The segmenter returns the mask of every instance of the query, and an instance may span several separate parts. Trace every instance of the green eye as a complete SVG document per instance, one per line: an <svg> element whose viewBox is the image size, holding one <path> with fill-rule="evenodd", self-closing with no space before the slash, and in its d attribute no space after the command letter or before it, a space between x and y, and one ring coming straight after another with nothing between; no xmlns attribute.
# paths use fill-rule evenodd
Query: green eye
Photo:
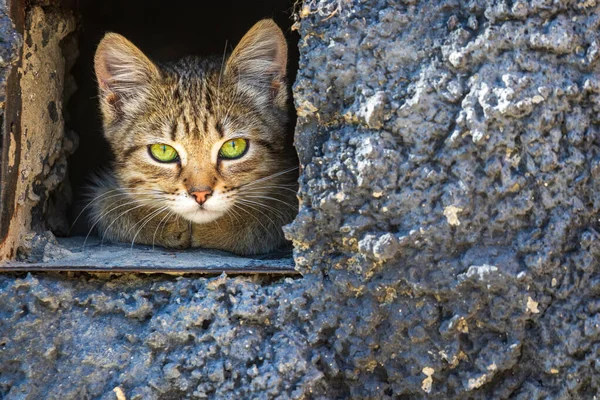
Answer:
<svg viewBox="0 0 600 400"><path fill-rule="evenodd" d="M235 138L237 139L232 139L224 143L221 148L219 152L220 157L224 159L236 159L241 157L246 152L248 145L247 140L242 138Z"/></svg>
<svg viewBox="0 0 600 400"><path fill-rule="evenodd" d="M150 154L156 161L168 163L169 162L173 162L178 160L179 156L177 152L173 147L166 144L160 143L149 145L149 150Z"/></svg>

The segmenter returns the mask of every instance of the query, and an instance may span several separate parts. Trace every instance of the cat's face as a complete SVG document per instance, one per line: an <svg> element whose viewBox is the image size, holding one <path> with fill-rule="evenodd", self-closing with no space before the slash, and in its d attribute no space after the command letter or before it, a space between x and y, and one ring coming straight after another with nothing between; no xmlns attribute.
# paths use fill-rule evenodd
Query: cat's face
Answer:
<svg viewBox="0 0 600 400"><path fill-rule="evenodd" d="M287 88L285 82L287 47L281 30L270 19L258 23L247 33L227 60L188 58L162 66L155 65L136 47L120 35L107 34L98 47L95 59L95 68L99 84L105 135L111 145L115 158L115 173L124 189L130 191L132 196L155 208L171 211L193 222L202 223L213 221L233 209L245 190L251 187L255 198L259 191L260 183L290 167L291 156L285 142Z"/></svg>

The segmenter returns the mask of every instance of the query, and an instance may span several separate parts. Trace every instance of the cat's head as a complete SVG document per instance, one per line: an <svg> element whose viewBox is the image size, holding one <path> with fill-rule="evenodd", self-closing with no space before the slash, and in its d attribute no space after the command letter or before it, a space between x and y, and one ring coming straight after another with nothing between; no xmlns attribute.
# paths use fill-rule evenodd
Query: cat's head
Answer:
<svg viewBox="0 0 600 400"><path fill-rule="evenodd" d="M108 33L99 44L95 57L95 71L98 82L105 137L111 145L115 159L115 173L120 185L134 197L147 202L154 207L172 211L193 222L204 223L217 219L231 208L243 189L289 168L291 158L289 144L285 139L287 116L287 92L286 77L287 45L282 32L272 20L262 20L250 29L228 58L185 58L177 62L161 65L154 63L122 35Z"/></svg>

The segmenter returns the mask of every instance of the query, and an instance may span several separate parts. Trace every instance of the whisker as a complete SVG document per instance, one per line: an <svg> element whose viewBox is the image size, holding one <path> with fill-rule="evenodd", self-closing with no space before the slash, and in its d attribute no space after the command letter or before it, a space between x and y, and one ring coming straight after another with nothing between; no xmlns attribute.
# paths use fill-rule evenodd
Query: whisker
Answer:
<svg viewBox="0 0 600 400"><path fill-rule="evenodd" d="M131 208L123 212L116 217L104 230L104 232L101 239L101 245L102 245L104 241L110 227L118 220L124 215L136 209L146 206L150 205L146 203L145 204L141 204ZM124 236L123 239L125 239Z"/></svg>
<svg viewBox="0 0 600 400"><path fill-rule="evenodd" d="M138 199L132 201L121 204L111 209L100 214L99 216L95 217L95 221L90 228L86 237L83 244L83 248L84 248L91 233L99 222L106 216L108 215L115 210L119 208L127 206L132 204L136 204L142 202L143 200Z"/></svg>
<svg viewBox="0 0 600 400"><path fill-rule="evenodd" d="M180 215L179 215L174 212L172 212L171 217L174 217L177 224L177 228L179 229L180 227L179 222L180 224ZM164 234L164 229L166 228L167 224L166 222L161 229L160 237L162 238Z"/></svg>
<svg viewBox="0 0 600 400"><path fill-rule="evenodd" d="M237 207L239 211L243 211L249 215L253 218L259 223L266 233L271 234L269 235L273 236L272 232L264 226L260 220L261 219L259 219L247 210L234 203L232 206L233 208Z"/></svg>
<svg viewBox="0 0 600 400"><path fill-rule="evenodd" d="M160 227L163 223L164 221L166 226L166 221L168 221L169 216L174 212L171 210L170 209L161 220L157 226L153 235L152 244L152 249L154 250L155 245L155 241L156 235Z"/></svg>
<svg viewBox="0 0 600 400"><path fill-rule="evenodd" d="M151 213L149 217L144 218L143 221L145 221L140 228L136 233L133 238L131 243L131 247L132 251L134 246L135 240L139 234L148 223L158 215L168 209L168 206L164 206ZM134 225L134 227L135 227L139 222Z"/></svg>
<svg viewBox="0 0 600 400"><path fill-rule="evenodd" d="M220 88L222 75L224 67L225 62L226 54L228 43L227 39L225 43L224 50L221 64L218 81L218 86L217 84L218 89L217 89L220 93Z"/></svg>
<svg viewBox="0 0 600 400"><path fill-rule="evenodd" d="M227 210L227 213L231 212L235 218L237 224L240 224L240 221L238 217L242 218L241 217L237 211L232 207ZM243 217L242 220L243 222Z"/></svg>
<svg viewBox="0 0 600 400"><path fill-rule="evenodd" d="M149 213L144 215L141 219L137 221L130 227L129 227L125 233L125 235L126 235L138 226L138 224L143 223L150 215L154 215L154 213L158 210L159 212L162 207L158 207L160 208L150 210L150 212Z"/></svg>
<svg viewBox="0 0 600 400"><path fill-rule="evenodd" d="M120 218L127 213L131 211L140 207L149 205L153 201L158 201L155 199L137 199L126 203L121 204L105 212L98 217L95 222L90 229L86 237L86 241L94 227L98 224L101 220L112 212L118 209L129 205L136 204L141 204L131 208L118 215L104 230L101 241L101 245L103 244L105 237L108 232L109 228Z"/></svg>
<svg viewBox="0 0 600 400"><path fill-rule="evenodd" d="M116 207L112 208L109 210L102 212L98 215L93 216L94 224L92 227L97 223L103 218L114 210L127 205L137 203L143 200L139 199L126 199L126 203L119 203L119 200L113 201L109 207L112 207L115 203L118 204Z"/></svg>
<svg viewBox="0 0 600 400"><path fill-rule="evenodd" d="M228 219L229 223L234 224L238 224L239 222L238 223L237 218L235 222L233 219L234 214L229 212L232 209L229 209L224 216L226 216Z"/></svg>
<svg viewBox="0 0 600 400"><path fill-rule="evenodd" d="M118 188L103 193L97 196L93 199L82 209L73 222L70 227L69 232L70 233L73 227L88 207L89 207L95 202L101 199L106 200L113 197L122 196L126 196L132 194L157 194L159 193L141 192L143 191L130 193L128 192L123 193L123 188ZM114 191L119 191L120 193L105 197L103 197L107 195L116 192Z"/></svg>
<svg viewBox="0 0 600 400"><path fill-rule="evenodd" d="M265 211L271 212L278 216L282 223L284 222L285 215L282 211L270 206L266 205L262 203L244 199L239 199L240 204L244 204L247 205L251 204L256 206L260 208L261 207L262 207L267 210Z"/></svg>
<svg viewBox="0 0 600 400"><path fill-rule="evenodd" d="M295 211L297 211L297 207L295 207L292 205L282 200L274 198L270 196L247 195L246 195L242 197L244 198L248 198L263 199L272 200L285 205Z"/></svg>
<svg viewBox="0 0 600 400"><path fill-rule="evenodd" d="M217 101L218 108L217 106L218 112L218 118L221 119L221 112L222 108L221 103L221 86L222 76L224 71L226 55L227 51L228 42L226 39L225 43L221 64L219 72L216 97Z"/></svg>
<svg viewBox="0 0 600 400"><path fill-rule="evenodd" d="M253 186L261 182L263 182L270 179L289 173L298 169L300 167L294 167L289 169L288 169L262 178L256 180L244 185L239 186L242 187L248 187Z"/></svg>
<svg viewBox="0 0 600 400"><path fill-rule="evenodd" d="M290 189L290 187L297 187L297 185L289 185L289 187L286 187L282 185L271 185L267 186L262 186L246 188L247 187L243 187L238 191L245 193L251 193L256 192L267 189L272 189L283 190L296 194L298 193L298 191L293 189Z"/></svg>
<svg viewBox="0 0 600 400"><path fill-rule="evenodd" d="M154 199L155 198L138 198L136 199L126 199L126 203L120 203L119 205L120 200L116 200L111 203L111 206L117 203L118 205L115 207L109 210L102 213L98 216L95 219L95 223L99 222L102 218L111 212L117 209L127 205L136 203L144 201L147 201L158 200L158 198Z"/></svg>
<svg viewBox="0 0 600 400"><path fill-rule="evenodd" d="M248 200L243 200L239 202L247 207L256 211L257 211L267 218L275 227L279 228L279 225L278 225L266 214L261 210L260 210L259 206L263 206L264 208L264 204L259 203L250 201ZM278 214L277 216L283 220L282 216Z"/></svg>

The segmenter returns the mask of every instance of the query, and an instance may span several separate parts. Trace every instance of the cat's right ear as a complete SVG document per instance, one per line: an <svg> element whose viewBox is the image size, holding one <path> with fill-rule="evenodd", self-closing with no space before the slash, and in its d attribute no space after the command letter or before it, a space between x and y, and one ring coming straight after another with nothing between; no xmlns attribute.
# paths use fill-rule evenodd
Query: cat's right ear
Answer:
<svg viewBox="0 0 600 400"><path fill-rule="evenodd" d="M95 72L99 87L102 111L107 122L112 122L122 114L134 109L146 96L150 87L154 81L160 78L160 71L152 61L147 57L132 43L124 37L115 33L107 33L101 41L96 51L94 59Z"/></svg>
<svg viewBox="0 0 600 400"><path fill-rule="evenodd" d="M287 54L287 43L282 31L272 19L266 19L258 22L245 34L233 51L226 64L226 74L230 74L234 79L249 85L268 90L276 104L281 107L285 107L287 97L286 76Z"/></svg>

